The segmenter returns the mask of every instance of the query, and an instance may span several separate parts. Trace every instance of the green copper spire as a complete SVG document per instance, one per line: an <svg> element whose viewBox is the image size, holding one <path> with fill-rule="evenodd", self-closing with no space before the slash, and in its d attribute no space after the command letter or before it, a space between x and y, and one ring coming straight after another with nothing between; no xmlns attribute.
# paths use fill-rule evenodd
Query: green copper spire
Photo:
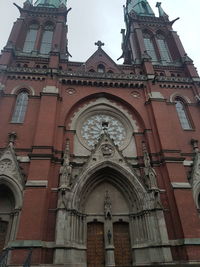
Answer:
<svg viewBox="0 0 200 267"><path fill-rule="evenodd" d="M66 4L67 0L37 0L34 5L34 6L43 7L55 8L59 8L61 5L65 5L66 7Z"/></svg>
<svg viewBox="0 0 200 267"><path fill-rule="evenodd" d="M155 15L149 4L147 0L127 0L127 5L128 13L132 12L132 11L136 13L137 15L142 16L155 16Z"/></svg>

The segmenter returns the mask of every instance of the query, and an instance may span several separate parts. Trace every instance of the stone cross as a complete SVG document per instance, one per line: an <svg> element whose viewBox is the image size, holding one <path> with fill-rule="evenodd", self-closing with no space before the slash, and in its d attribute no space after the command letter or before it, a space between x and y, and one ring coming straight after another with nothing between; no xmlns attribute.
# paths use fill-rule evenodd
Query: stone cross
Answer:
<svg viewBox="0 0 200 267"><path fill-rule="evenodd" d="M94 43L96 44L94 45L98 46L98 49L102 48L103 45L104 47L104 43L103 43L100 41Z"/></svg>

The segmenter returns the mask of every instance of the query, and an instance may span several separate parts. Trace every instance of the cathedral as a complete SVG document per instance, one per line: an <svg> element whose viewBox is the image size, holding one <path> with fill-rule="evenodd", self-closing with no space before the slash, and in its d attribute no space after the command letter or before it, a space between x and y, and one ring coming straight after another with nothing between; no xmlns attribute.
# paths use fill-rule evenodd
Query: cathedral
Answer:
<svg viewBox="0 0 200 267"><path fill-rule="evenodd" d="M200 266L200 103L200 79L192 60L188 56L173 26L177 19L171 21L159 2L157 3L158 15L156 15L147 0L124 0L124 11L125 29L121 29L122 39L122 48L121 57L124 63L118 65L104 50L104 42L96 40L96 51L84 62L75 62L70 59L67 18L70 11L66 0L26 0L22 7L15 4L21 15L14 24L6 45L0 54L0 262L0 266L10 266L73 267L120 267L143 266Z"/></svg>

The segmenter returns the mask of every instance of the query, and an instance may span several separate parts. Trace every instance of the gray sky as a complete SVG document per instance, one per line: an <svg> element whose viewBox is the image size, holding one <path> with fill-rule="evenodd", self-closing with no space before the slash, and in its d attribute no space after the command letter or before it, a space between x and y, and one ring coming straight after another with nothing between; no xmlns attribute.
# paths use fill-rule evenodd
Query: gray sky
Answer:
<svg viewBox="0 0 200 267"><path fill-rule="evenodd" d="M72 7L71 11L68 15L68 22L69 32L68 36L69 44L69 50L73 57L72 60L77 61L85 61L96 49L93 43L99 40L105 43L104 49L115 61L121 54L121 36L120 32L121 28L124 28L123 11L123 6L127 0L68 0L68 7ZM199 20L200 0L162 0L162 6L171 19L172 20L180 16L181 19L174 24L174 28L178 33L188 54L194 61L195 65L200 72L200 58L199 45L200 41L199 24ZM13 6L13 0L0 0L0 33L1 37L0 42L0 50L4 47L12 27L13 23L19 15L17 8ZM148 0L151 6L157 14L157 8L154 8L157 1L155 0ZM15 0L15 3L22 6L22 3L26 0Z"/></svg>

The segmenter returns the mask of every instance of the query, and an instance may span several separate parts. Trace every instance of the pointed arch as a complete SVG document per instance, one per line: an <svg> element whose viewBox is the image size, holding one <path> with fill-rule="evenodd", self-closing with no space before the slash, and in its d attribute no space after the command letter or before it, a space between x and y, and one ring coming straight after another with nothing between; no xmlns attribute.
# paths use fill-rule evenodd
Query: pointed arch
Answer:
<svg viewBox="0 0 200 267"><path fill-rule="evenodd" d="M52 42L54 30L54 26L52 22L47 22L44 28L41 41L40 49L40 53L43 54L49 54L51 51L52 46Z"/></svg>
<svg viewBox="0 0 200 267"><path fill-rule="evenodd" d="M104 102L113 107L122 111L130 120L134 120L134 118L138 121L135 131L144 131L145 127L145 124L143 119L140 114L133 106L123 99L121 98L106 92L101 92L103 93L98 93L89 95L83 98L79 101L74 104L65 116L65 120L64 124L67 128L74 129L74 126L73 121L77 118L79 113L81 114L82 112L90 107L100 104L104 103Z"/></svg>
<svg viewBox="0 0 200 267"><path fill-rule="evenodd" d="M192 128L191 123L189 119L188 110L187 111L185 100L180 97L176 97L175 100L175 105L177 113L182 129L187 130L193 129Z"/></svg>
<svg viewBox="0 0 200 267"><path fill-rule="evenodd" d="M24 43L23 50L23 52L27 53L31 53L34 49L37 36L39 27L39 24L35 21L31 23L28 28L26 36Z"/></svg>
<svg viewBox="0 0 200 267"><path fill-rule="evenodd" d="M25 118L26 112L28 105L28 98L29 94L27 90L26 89L22 89L18 94L16 100L14 111L13 113L11 122L14 123L23 123Z"/></svg>
<svg viewBox="0 0 200 267"><path fill-rule="evenodd" d="M158 31L156 35L156 39L157 43L160 56L161 60L170 63L172 60L171 56L167 42L165 34L161 31Z"/></svg>
<svg viewBox="0 0 200 267"><path fill-rule="evenodd" d="M158 60L155 47L154 38L153 34L149 31L148 30L144 30L143 33L143 37L145 49L149 56L151 57L152 61L156 61Z"/></svg>
<svg viewBox="0 0 200 267"><path fill-rule="evenodd" d="M106 180L115 186L123 195L129 205L130 211L142 210L143 206L143 201L147 193L146 190L136 175L132 174L131 172L124 168L120 165L110 161L105 161L100 163L95 166L88 168L80 177L73 189L73 196L71 200L71 209L80 209L84 203L88 195L93 189L95 187L102 182ZM133 205L134 202L137 206L133 207L132 203Z"/></svg>
<svg viewBox="0 0 200 267"><path fill-rule="evenodd" d="M8 176L4 175L0 175L0 185L4 185L8 187L12 192L15 199L15 209L20 209L22 208L23 198L23 189L21 185L14 179Z"/></svg>

